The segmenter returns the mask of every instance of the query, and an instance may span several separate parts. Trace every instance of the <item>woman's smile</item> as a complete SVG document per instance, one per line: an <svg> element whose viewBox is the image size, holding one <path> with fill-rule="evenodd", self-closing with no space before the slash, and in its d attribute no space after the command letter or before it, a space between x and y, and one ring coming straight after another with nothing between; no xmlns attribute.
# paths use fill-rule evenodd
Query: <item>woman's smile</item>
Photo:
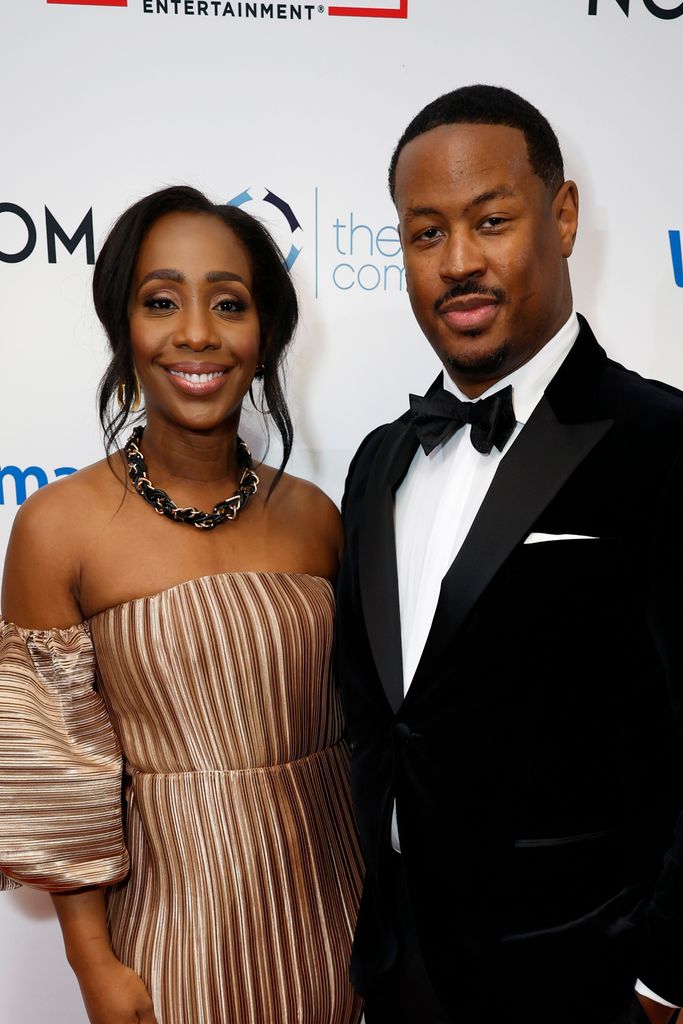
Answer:
<svg viewBox="0 0 683 1024"><path fill-rule="evenodd" d="M173 385L185 394L199 396L212 394L221 388L225 382L232 368L211 363L196 363L182 362L162 366Z"/></svg>

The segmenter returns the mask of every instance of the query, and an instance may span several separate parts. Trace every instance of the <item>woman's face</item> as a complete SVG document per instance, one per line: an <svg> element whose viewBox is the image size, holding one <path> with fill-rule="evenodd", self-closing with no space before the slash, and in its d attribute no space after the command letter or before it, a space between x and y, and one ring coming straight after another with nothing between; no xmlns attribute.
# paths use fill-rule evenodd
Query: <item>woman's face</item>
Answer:
<svg viewBox="0 0 683 1024"><path fill-rule="evenodd" d="M252 272L248 252L225 222L210 214L173 212L163 216L152 225L139 250L128 311L133 359L144 394L148 418L157 417L186 429L207 431L239 419L241 403L252 382L261 353L260 321L252 292Z"/></svg>

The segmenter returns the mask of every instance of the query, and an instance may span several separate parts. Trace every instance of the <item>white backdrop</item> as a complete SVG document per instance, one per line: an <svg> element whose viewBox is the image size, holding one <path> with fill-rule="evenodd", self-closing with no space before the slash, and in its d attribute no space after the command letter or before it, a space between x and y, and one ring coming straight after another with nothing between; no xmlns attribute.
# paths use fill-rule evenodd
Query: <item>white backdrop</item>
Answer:
<svg viewBox="0 0 683 1024"><path fill-rule="evenodd" d="M302 324L290 361L289 390L297 431L293 471L314 479L338 500L348 460L367 430L403 411L408 391L424 390L437 371L435 358L413 321L403 285L394 214L385 184L388 156L407 122L425 103L444 91L476 80L505 85L526 96L546 113L559 134L568 171L582 191L582 224L572 266L577 309L585 313L608 352L641 372L683 387L683 266L680 261L682 134L678 103L683 4L672 0L349 0L352 8L305 3L227 3L223 0L0 0L0 300L0 559L22 494L54 478L58 469L83 466L102 456L94 395L105 361L105 344L91 308L87 232L77 245L65 244L91 210L95 252L112 221L133 199L169 183L190 183L222 202L241 196L248 210L264 218L290 256L303 308ZM24 890L0 896L0 1022L85 1024L76 987L63 961L59 934L46 896Z"/></svg>

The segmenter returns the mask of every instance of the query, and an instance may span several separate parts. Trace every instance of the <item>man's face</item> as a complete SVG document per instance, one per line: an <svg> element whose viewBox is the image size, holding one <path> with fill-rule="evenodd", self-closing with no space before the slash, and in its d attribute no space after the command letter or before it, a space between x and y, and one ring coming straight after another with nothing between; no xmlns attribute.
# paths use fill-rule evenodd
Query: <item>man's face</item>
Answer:
<svg viewBox="0 0 683 1024"><path fill-rule="evenodd" d="M571 314L572 300L566 259L571 253L577 225L578 199L575 184L566 181L554 195L531 168L525 137L520 130L501 125L455 124L436 128L409 142L401 152L396 171L395 195L410 301L418 323L455 382L472 398L531 358L559 329Z"/></svg>

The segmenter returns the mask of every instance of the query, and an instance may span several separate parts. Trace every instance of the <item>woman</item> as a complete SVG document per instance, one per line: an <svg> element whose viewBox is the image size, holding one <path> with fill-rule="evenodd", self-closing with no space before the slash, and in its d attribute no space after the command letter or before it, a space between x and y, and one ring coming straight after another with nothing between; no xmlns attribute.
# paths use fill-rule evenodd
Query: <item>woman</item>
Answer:
<svg viewBox="0 0 683 1024"><path fill-rule="evenodd" d="M146 421L114 455L34 494L17 516L6 561L0 641L0 867L8 878L51 890L63 932L67 956L78 978L91 1024L290 1024L353 1024L360 1014L347 978L347 962L360 884L359 858L350 815L339 706L330 677L333 601L331 583L338 565L340 530L337 510L316 487L282 473L291 447L291 426L277 371L297 321L296 297L281 257L265 228L238 208L215 206L193 189L176 186L131 206L114 227L94 268L94 301L113 353L101 387L100 408L109 448L143 394ZM258 386L284 443L281 467L254 466L237 433L242 401ZM124 846L121 818L122 763L126 817ZM121 410L108 414L117 393Z"/></svg>

